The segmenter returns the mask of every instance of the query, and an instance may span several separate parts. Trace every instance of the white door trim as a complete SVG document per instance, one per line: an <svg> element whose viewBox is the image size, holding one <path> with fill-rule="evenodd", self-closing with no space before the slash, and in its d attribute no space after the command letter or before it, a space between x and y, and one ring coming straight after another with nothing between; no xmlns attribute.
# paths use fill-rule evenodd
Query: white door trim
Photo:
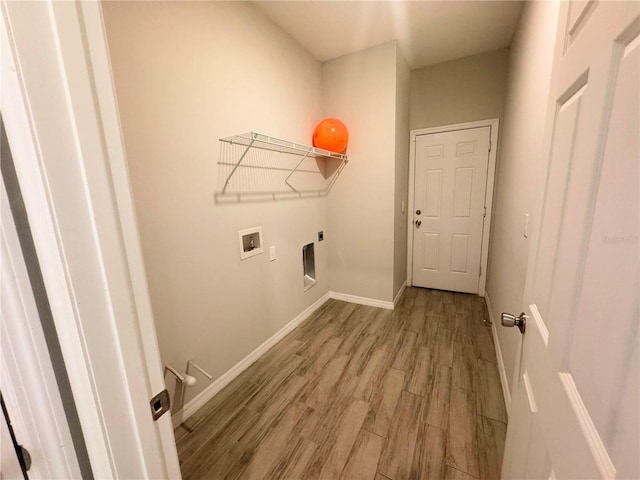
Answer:
<svg viewBox="0 0 640 480"><path fill-rule="evenodd" d="M3 69L2 111L37 253L95 478L180 478L180 471L169 413L153 423L148 399L165 387L153 323L117 111L109 57L99 2L44 2L26 3L1 1Z"/></svg>
<svg viewBox="0 0 640 480"><path fill-rule="evenodd" d="M407 286L412 286L413 260L413 224L414 216L415 154L416 140L418 136L439 133L483 127L490 127L490 147L485 199L486 213L483 229L481 260L481 272L478 287L478 294L484 298L485 292L486 278L488 259L488 248L491 222L498 140L499 118L490 119L465 123L411 130L410 135L409 187L408 200L408 212L407 259Z"/></svg>
<svg viewBox="0 0 640 480"><path fill-rule="evenodd" d="M32 458L32 464L28 474L33 478L80 478L82 474L61 398L53 364L49 353L34 294L10 205L10 201L4 186L5 179L0 172L0 284L2 288L0 315L0 389L7 408L17 442L27 448ZM22 474L19 466L14 475L2 464L4 478L20 478ZM11 458L18 460L10 440L3 448L8 448ZM3 151L3 156L10 153Z"/></svg>
<svg viewBox="0 0 640 480"><path fill-rule="evenodd" d="M81 332L75 322L76 317L72 294L66 281L64 259L61 254L54 218L50 211L46 185L40 169L38 142L32 134L32 117L23 87L20 65L15 51L10 48L13 42L7 4L2 2L2 15L0 31L2 89L0 99L6 134L9 142L32 233L55 322L61 348L65 357L66 366L80 421L85 432L102 432L103 425L101 416L96 406L90 369L83 355L84 345ZM85 441L94 477L114 478L112 466L109 456L109 447L105 437L99 434L90 435L84 434ZM47 431L52 429L52 424L44 424L39 427ZM18 347L28 349L30 345L23 343ZM56 461L65 461L60 457Z"/></svg>

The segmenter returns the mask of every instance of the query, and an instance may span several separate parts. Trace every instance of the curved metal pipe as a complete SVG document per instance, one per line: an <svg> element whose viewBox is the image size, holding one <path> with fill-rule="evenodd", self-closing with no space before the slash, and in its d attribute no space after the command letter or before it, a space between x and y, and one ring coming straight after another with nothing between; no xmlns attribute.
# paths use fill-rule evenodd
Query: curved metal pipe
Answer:
<svg viewBox="0 0 640 480"><path fill-rule="evenodd" d="M169 365L165 365L165 369L164 374L166 377L166 372L168 371L172 373L181 383L185 383L185 377L172 367Z"/></svg>
<svg viewBox="0 0 640 480"><path fill-rule="evenodd" d="M197 364L191 360L190 359L187 363L187 367L186 371L187 375L189 375L191 366L197 370L203 375L210 381L212 381L213 377L210 373L206 371L201 367Z"/></svg>

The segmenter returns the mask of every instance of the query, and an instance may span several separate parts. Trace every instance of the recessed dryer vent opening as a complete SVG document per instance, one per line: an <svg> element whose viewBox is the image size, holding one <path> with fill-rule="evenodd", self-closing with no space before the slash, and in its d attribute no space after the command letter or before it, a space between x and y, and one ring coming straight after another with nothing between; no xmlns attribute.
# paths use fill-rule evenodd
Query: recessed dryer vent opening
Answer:
<svg viewBox="0 0 640 480"><path fill-rule="evenodd" d="M302 253L303 267L304 275L303 279L304 283L304 290L306 291L316 284L315 260L314 249L314 243L310 243L303 246Z"/></svg>

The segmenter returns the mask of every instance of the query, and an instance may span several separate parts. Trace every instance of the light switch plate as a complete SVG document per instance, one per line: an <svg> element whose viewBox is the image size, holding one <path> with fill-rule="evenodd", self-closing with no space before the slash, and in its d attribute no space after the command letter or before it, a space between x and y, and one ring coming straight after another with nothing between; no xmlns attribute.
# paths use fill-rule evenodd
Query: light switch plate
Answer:
<svg viewBox="0 0 640 480"><path fill-rule="evenodd" d="M529 220L529 214L527 213L525 214L524 215L523 235L526 238L528 238Z"/></svg>
<svg viewBox="0 0 640 480"><path fill-rule="evenodd" d="M272 261L276 260L276 246L271 246L269 251L270 255L270 261Z"/></svg>

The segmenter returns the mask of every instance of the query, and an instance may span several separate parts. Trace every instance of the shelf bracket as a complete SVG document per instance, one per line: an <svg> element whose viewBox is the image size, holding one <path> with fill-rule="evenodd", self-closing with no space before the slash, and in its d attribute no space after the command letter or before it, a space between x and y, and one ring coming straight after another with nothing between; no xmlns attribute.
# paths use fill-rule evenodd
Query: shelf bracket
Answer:
<svg viewBox="0 0 640 480"><path fill-rule="evenodd" d="M221 193L223 194L225 193L228 186L231 178L234 174L241 163L250 150L252 146L255 141L255 138L252 138L242 155L240 157L225 181L224 186Z"/></svg>
<svg viewBox="0 0 640 480"><path fill-rule="evenodd" d="M337 171L334 175L326 189L326 191L327 195L329 191L330 191L338 177L341 173L346 164L346 162L342 161Z"/></svg>
<svg viewBox="0 0 640 480"><path fill-rule="evenodd" d="M297 191L289 182L290 177L294 174L305 159L309 157L309 152L308 150L298 163L291 171L287 177L286 176L285 183L293 190L291 191L297 192Z"/></svg>

